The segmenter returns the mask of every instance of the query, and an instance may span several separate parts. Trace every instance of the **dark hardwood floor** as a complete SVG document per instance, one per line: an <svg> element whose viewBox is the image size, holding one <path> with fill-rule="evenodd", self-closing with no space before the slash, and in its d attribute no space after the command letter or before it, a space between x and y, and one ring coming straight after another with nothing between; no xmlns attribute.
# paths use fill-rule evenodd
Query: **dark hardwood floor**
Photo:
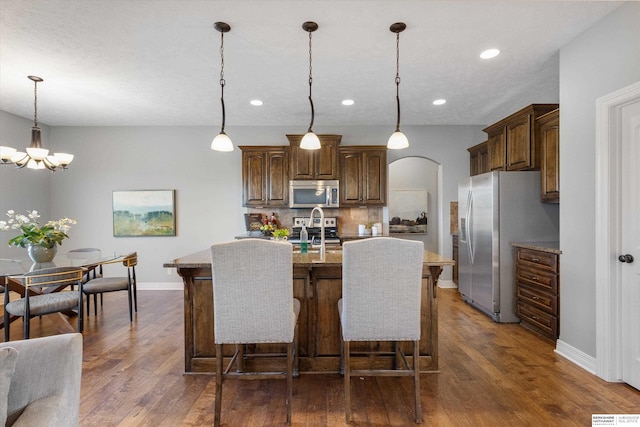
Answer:
<svg viewBox="0 0 640 427"><path fill-rule="evenodd" d="M581 369L554 353L552 344L518 325L497 324L463 302L456 290L439 289L440 353L440 372L421 375L421 388L424 426L590 426L593 413L640 414L640 392L625 384L607 383ZM125 293L105 294L104 309L87 319L84 335L84 358L80 426L195 426L212 425L215 379L212 375L184 375L182 291L140 291L139 309L133 323L129 323ZM368 377L354 380L352 396L353 426L414 426L412 412L412 384L409 378ZM284 425L285 415L284 399L286 387L284 380L232 381L224 383L222 421L226 426L261 426ZM294 382L292 426L345 426L342 379L338 374L302 375ZM55 333L46 317L32 320L32 337ZM21 321L12 323L12 339L21 339Z"/></svg>

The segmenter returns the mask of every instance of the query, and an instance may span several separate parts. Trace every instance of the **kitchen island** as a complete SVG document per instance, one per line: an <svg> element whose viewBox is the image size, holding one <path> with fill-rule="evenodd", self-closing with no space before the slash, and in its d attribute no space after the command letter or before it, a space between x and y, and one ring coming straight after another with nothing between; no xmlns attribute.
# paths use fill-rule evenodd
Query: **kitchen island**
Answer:
<svg viewBox="0 0 640 427"><path fill-rule="evenodd" d="M340 323L337 308L337 302L341 296L342 250L328 251L323 261L317 253L303 254L293 253L293 296L301 301L301 308L299 316L299 368L301 372L338 372L340 368ZM215 360L212 275L209 249L164 263L164 268L176 268L184 283L185 373L207 372L215 372ZM438 371L437 280L444 266L452 266L454 262L435 253L424 251L422 290L420 355L421 371ZM260 354L282 352L286 346L271 344L250 345L244 354L249 355L245 363L248 369L274 370L281 362L273 358L251 357ZM352 350L372 350L390 353L359 361L362 365L391 368L394 362L391 343L352 342ZM403 343L405 352L411 355L411 343ZM225 358L233 354L233 347L229 346L225 351ZM358 362L354 357L353 366L358 368Z"/></svg>

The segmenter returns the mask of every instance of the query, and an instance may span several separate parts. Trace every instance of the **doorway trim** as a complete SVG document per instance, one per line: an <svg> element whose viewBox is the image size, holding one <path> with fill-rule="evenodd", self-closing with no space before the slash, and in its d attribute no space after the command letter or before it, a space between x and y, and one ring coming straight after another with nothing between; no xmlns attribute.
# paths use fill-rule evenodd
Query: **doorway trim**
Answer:
<svg viewBox="0 0 640 427"><path fill-rule="evenodd" d="M620 124L622 107L640 99L640 81L596 99L596 213L595 226L596 260L595 269L596 291L596 375L607 381L620 382L622 377L620 322L621 322L621 268L617 258L621 248L621 232L620 213L621 207L620 164L622 156Z"/></svg>

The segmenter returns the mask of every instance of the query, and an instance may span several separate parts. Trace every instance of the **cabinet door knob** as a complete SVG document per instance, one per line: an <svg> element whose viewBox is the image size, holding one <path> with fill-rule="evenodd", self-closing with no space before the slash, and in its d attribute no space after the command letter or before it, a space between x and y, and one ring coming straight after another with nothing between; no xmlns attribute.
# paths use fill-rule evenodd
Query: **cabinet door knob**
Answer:
<svg viewBox="0 0 640 427"><path fill-rule="evenodd" d="M532 261L534 262L538 262L541 260L538 258L532 258Z"/></svg>
<svg viewBox="0 0 640 427"><path fill-rule="evenodd" d="M537 276L532 275L531 277L530 275L530 279L536 281L537 281Z"/></svg>
<svg viewBox="0 0 640 427"><path fill-rule="evenodd" d="M633 263L634 259L634 257L630 254L623 254L625 255L620 255L618 258L620 262L625 263Z"/></svg>

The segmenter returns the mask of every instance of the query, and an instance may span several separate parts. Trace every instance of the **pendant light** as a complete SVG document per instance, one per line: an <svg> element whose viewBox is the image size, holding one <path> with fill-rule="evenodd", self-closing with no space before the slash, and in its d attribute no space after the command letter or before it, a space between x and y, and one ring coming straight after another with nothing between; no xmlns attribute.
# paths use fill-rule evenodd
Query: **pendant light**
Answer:
<svg viewBox="0 0 640 427"><path fill-rule="evenodd" d="M220 79L221 95L222 117L222 124L220 133L214 138L211 145L211 149L216 151L229 152L234 150L231 139L225 134L225 121L226 115L225 115L224 92L224 87L226 83L224 77L224 33L229 32L231 28L229 25L223 22L216 22L213 27L221 33L221 43L220 50L221 60Z"/></svg>
<svg viewBox="0 0 640 427"><path fill-rule="evenodd" d="M400 110L399 87L400 83L399 68L399 40L400 32L404 31L407 26L403 23L399 22L391 25L390 27L390 31L396 33L396 75L395 79L396 89L397 115L396 129L389 139L387 144L387 148L392 149L403 149L408 147L409 143L407 138L400 130Z"/></svg>
<svg viewBox="0 0 640 427"><path fill-rule="evenodd" d="M38 169L36 170L46 169L54 171L59 167L64 171L75 156L65 153L55 153L49 156L49 150L42 148L41 139L41 130L38 125L37 108L37 84L44 81L41 77L33 76L27 77L34 82L34 124L31 130L31 143L25 152L21 152L11 147L4 146L0 146L0 161L3 164L15 164L17 168Z"/></svg>
<svg viewBox="0 0 640 427"><path fill-rule="evenodd" d="M303 137L300 144L300 148L308 150L316 150L321 148L320 140L317 135L313 132L312 128L314 121L314 107L312 99L312 80L313 82L312 73L312 33L318 29L318 24L312 21L308 21L301 24L304 31L308 32L309 38L309 76L308 80L309 86L309 99L311 110L311 120L307 132Z"/></svg>

